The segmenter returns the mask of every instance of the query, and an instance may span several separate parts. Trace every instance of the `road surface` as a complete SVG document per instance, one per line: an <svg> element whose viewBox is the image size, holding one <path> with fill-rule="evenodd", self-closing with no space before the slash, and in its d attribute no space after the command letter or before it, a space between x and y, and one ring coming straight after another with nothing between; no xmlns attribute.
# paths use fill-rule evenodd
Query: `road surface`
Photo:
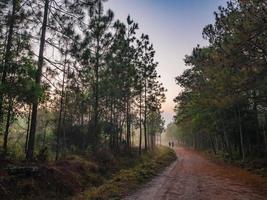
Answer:
<svg viewBox="0 0 267 200"><path fill-rule="evenodd" d="M176 151L178 159L162 173L134 194L125 198L125 200L267 200L267 183L266 179L236 167L223 164L214 163L214 162L207 159L199 153L179 147Z"/></svg>

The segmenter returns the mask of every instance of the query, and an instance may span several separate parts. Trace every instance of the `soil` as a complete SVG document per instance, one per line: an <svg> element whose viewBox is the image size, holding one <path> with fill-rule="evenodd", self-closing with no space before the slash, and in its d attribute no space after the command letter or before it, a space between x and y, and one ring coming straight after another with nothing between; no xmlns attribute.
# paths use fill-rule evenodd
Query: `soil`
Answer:
<svg viewBox="0 0 267 200"><path fill-rule="evenodd" d="M127 197L123 200L201 200L267 200L267 179L237 167L221 163L216 163L208 159L200 153L195 151L186 149L180 146L176 151L178 159L162 173L134 194Z"/></svg>

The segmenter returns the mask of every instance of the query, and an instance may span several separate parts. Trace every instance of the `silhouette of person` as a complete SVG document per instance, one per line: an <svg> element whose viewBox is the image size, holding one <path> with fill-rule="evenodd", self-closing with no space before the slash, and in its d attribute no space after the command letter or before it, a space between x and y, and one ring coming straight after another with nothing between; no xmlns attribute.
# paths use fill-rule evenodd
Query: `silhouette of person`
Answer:
<svg viewBox="0 0 267 200"><path fill-rule="evenodd" d="M174 146L174 142L172 140L172 149Z"/></svg>
<svg viewBox="0 0 267 200"><path fill-rule="evenodd" d="M169 140L169 147L171 147L171 142Z"/></svg>

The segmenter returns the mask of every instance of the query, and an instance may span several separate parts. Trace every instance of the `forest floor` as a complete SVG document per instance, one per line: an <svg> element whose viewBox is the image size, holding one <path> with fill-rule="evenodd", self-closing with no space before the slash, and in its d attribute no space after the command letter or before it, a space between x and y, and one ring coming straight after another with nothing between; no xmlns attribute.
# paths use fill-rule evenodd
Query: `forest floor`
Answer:
<svg viewBox="0 0 267 200"><path fill-rule="evenodd" d="M219 200L267 200L267 179L238 167L222 163L215 162L208 159L201 153L191 150L186 149L182 147L177 147L176 152L178 159L162 173L147 184L134 194L125 198L124 200L156 200L154 199L161 200L212 200L214 199Z"/></svg>
<svg viewBox="0 0 267 200"><path fill-rule="evenodd" d="M138 154L138 149L133 149L132 154L127 154L117 155L107 151L98 152L96 157L92 157L73 155L60 160L56 162L52 161L48 162L25 163L21 161L0 161L0 200L13 200L17 199L24 200L41 200L86 199L109 199L115 197L117 199L134 190L141 184L146 182L158 174L159 171L170 165L176 158L175 152L171 149L166 147L161 147L148 152L143 152L141 157Z"/></svg>

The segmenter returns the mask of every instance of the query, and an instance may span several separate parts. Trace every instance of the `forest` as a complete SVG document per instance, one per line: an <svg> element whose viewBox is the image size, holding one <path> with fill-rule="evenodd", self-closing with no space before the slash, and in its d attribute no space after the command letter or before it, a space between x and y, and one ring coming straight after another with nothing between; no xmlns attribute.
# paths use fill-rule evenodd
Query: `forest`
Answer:
<svg viewBox="0 0 267 200"><path fill-rule="evenodd" d="M113 199L134 200L154 199L158 200L173 199L197 200L206 199L265 200L267 195L267 152L267 0L194 1L182 0L158 1L146 0L0 0L0 199L11 200L109 200ZM219 8L211 15L215 7Z"/></svg>
<svg viewBox="0 0 267 200"><path fill-rule="evenodd" d="M234 1L228 2L226 7L221 6L215 14L215 22L206 26L203 30L203 37L210 43L205 47L198 46L194 48L191 55L187 55L184 60L188 68L184 73L176 78L176 83L184 89L175 99L176 107L175 125L169 125L169 132L174 130L176 137L184 144L198 149L211 150L216 154L223 153L226 158L230 160L239 160L243 161L251 159L257 159L266 160L267 150L267 106L266 102L267 86L267 20L267 3L263 0L254 0L250 1Z"/></svg>
<svg viewBox="0 0 267 200"><path fill-rule="evenodd" d="M119 196L133 189L156 173L175 159L177 155L169 149L156 147L164 127L161 105L165 100L165 89L160 81L160 76L157 71L158 63L155 58L155 50L148 35L141 32L138 24L129 16L123 21L116 19L113 11L104 7L105 0L1 0L0 5L0 146L0 199L66 199L71 197L79 199L82 194L84 199L109 199L109 196ZM105 191L97 190L97 186L108 187L103 183L114 180L122 180L113 184ZM127 175L121 175L120 170L128 170ZM126 182L121 177L131 177L131 181ZM122 189L118 184L128 184Z"/></svg>
<svg viewBox="0 0 267 200"><path fill-rule="evenodd" d="M155 50L147 34L139 34L139 26L129 15L125 22L115 19L113 11L104 9L102 0L87 0L83 1L71 0L47 0L43 1L31 0L3 0L0 5L0 62L1 66L0 107L0 124L1 158L25 159L29 161L40 160L57 160L69 154L88 154L107 149L117 152L130 153L134 143L139 146L139 155L144 147L145 150L151 149L155 146L156 140L162 131L164 122L161 116L161 104L165 99L165 89L159 80L159 76L156 69L158 64L155 60Z"/></svg>

